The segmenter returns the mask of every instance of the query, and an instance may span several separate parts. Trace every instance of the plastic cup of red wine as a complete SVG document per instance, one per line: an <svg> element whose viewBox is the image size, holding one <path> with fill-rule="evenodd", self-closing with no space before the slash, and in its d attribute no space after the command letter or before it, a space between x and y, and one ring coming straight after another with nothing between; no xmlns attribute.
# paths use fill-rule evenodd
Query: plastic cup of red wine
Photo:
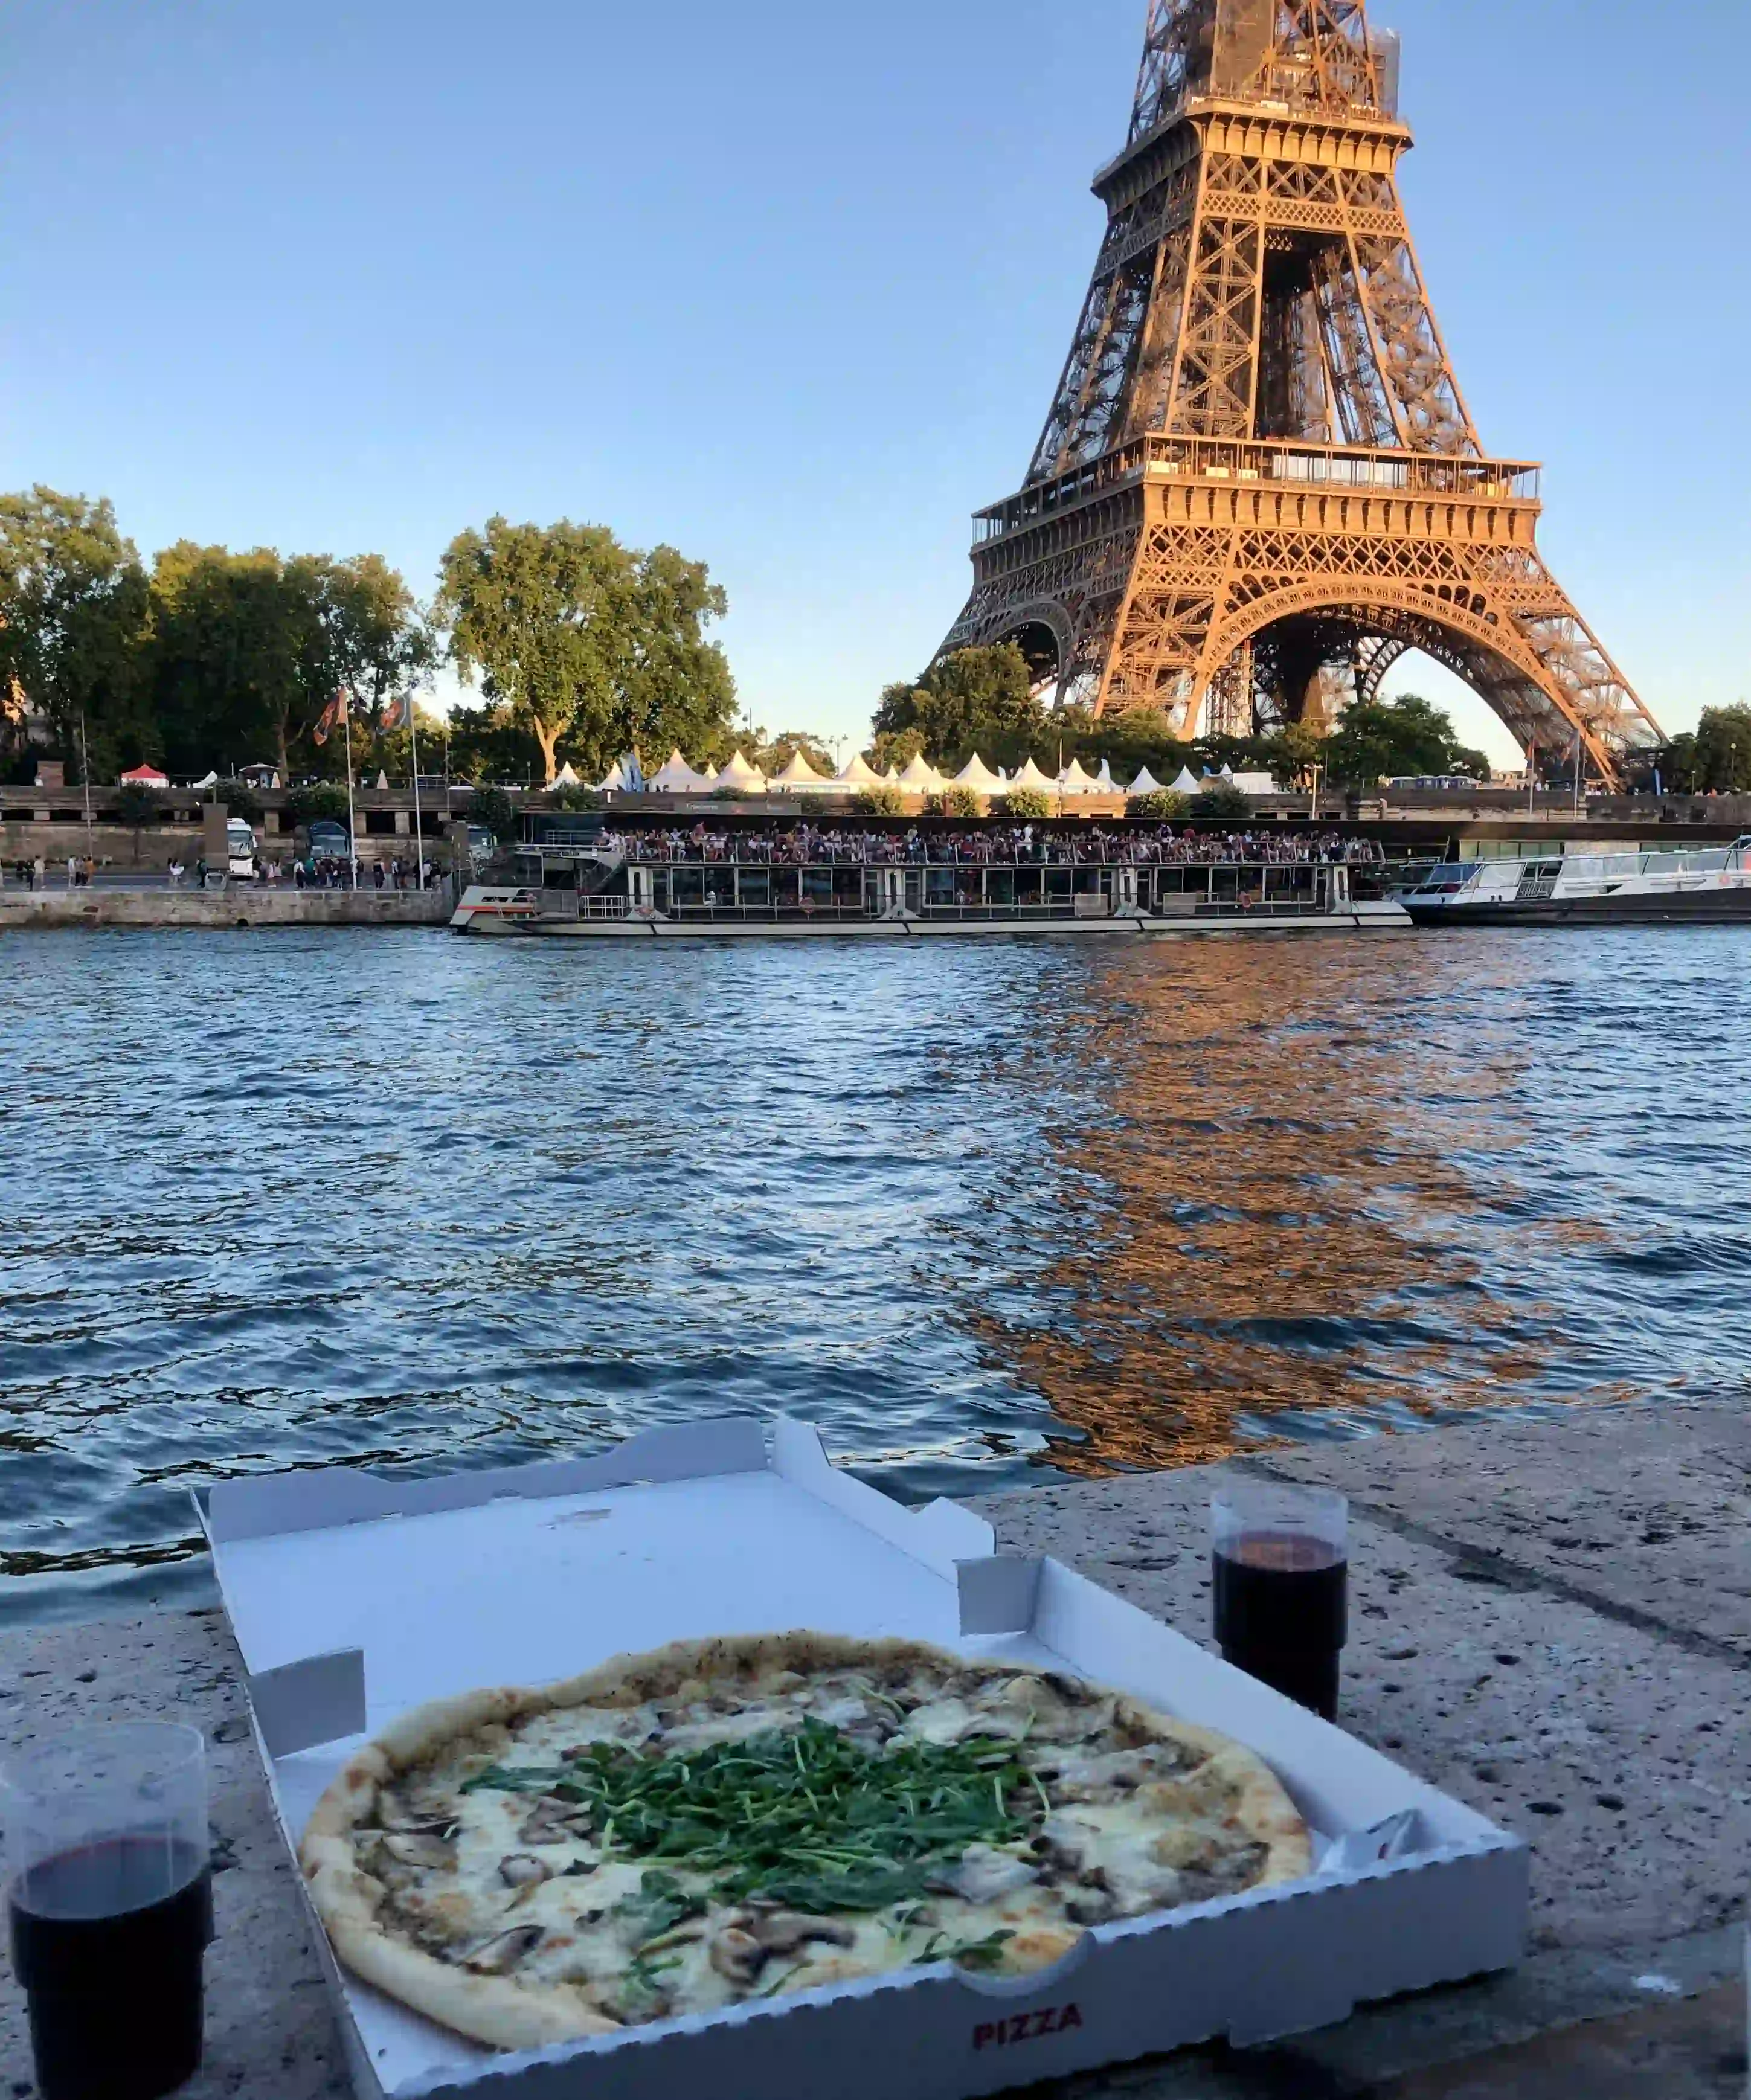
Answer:
<svg viewBox="0 0 1751 2100"><path fill-rule="evenodd" d="M82 1727L46 1736L0 1765L0 1820L6 1838L7 1889L14 1970L26 1992L40 2100L160 2100L192 2078L201 2063L204 1952L213 1933L205 1743L199 1730L172 1723L130 1723Z"/></svg>
<svg viewBox="0 0 1751 2100"><path fill-rule="evenodd" d="M1215 1491L1211 1509L1215 1635L1226 1661L1330 1721L1336 1716L1347 1621L1347 1503L1334 1492L1233 1476Z"/></svg>

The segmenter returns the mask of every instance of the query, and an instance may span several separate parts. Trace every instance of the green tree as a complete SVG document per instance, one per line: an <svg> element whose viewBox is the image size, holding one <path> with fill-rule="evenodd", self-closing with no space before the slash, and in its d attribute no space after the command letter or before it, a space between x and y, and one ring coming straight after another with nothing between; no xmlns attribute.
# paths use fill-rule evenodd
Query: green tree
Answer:
<svg viewBox="0 0 1751 2100"><path fill-rule="evenodd" d="M870 786L858 793L854 805L858 813L874 816L896 817L904 814L906 799L905 791L890 783L883 783Z"/></svg>
<svg viewBox="0 0 1751 2100"><path fill-rule="evenodd" d="M1003 798L1005 810L1010 817L1023 820L1047 819L1054 814L1053 800L1044 790L1036 788L1023 787L1010 789Z"/></svg>
<svg viewBox="0 0 1751 2100"><path fill-rule="evenodd" d="M150 673L156 708L172 762L195 772L220 761L273 762L289 779L294 750L308 769L332 768L346 748L338 739L318 749L312 732L336 691L344 686L355 695L354 757L365 762L385 701L428 678L435 650L427 624L401 578L375 554L339 561L326 554L289 556L262 547L242 553L182 541L157 556L152 576Z"/></svg>
<svg viewBox="0 0 1751 2100"><path fill-rule="evenodd" d="M253 825L259 823L264 816L263 806L256 793L244 782L235 779L219 782L214 792L217 800L225 806L232 815Z"/></svg>
<svg viewBox="0 0 1751 2100"><path fill-rule="evenodd" d="M131 782L122 784L115 800L116 813L120 822L132 832L132 862L137 867L140 862L142 832L146 825L157 820L158 810L157 798L152 790L139 782Z"/></svg>
<svg viewBox="0 0 1751 2100"><path fill-rule="evenodd" d="M890 766L902 772L915 759L925 755L927 739L923 730L915 727L901 731L876 735L870 750L866 755L868 762L877 772L885 772Z"/></svg>
<svg viewBox="0 0 1751 2100"><path fill-rule="evenodd" d="M1034 695L1027 661L1017 646L1009 644L959 651L935 664L916 684L889 686L881 696L873 723L878 752L884 739L916 731L924 755L937 767L957 771L977 752L990 764L1007 766L1023 761L1046 731L1046 718Z"/></svg>
<svg viewBox="0 0 1751 2100"><path fill-rule="evenodd" d="M823 739L809 732L789 730L768 739L761 731L754 749L748 754L751 761L769 777L784 771L799 752L813 770L832 778L838 771L837 763Z"/></svg>
<svg viewBox="0 0 1751 2100"><path fill-rule="evenodd" d="M1184 821L1190 814L1193 807L1191 798L1181 792L1169 789L1163 789L1131 799L1127 805L1127 815L1142 821L1160 823L1177 823Z"/></svg>
<svg viewBox="0 0 1751 2100"><path fill-rule="evenodd" d="M452 707L448 724L452 776L461 780L523 782L532 778L542 761L540 747L527 730L518 725L508 705L476 708Z"/></svg>
<svg viewBox="0 0 1751 2100"><path fill-rule="evenodd" d="M539 747L545 783L554 780L563 755L590 777L599 777L621 752L696 745L734 716L734 686L721 646L705 638L706 624L727 613L727 597L704 567L664 546L644 554L625 549L607 528L562 521L546 528L493 517L483 529L458 534L443 555L435 615L448 630L451 655L465 679L479 677L490 707L504 707Z"/></svg>
<svg viewBox="0 0 1751 2100"><path fill-rule="evenodd" d="M335 685L344 684L356 697L355 743L361 725L376 739L382 735L382 714L389 702L428 687L440 651L430 620L400 574L379 555L370 554L338 561L317 557L317 581L324 623Z"/></svg>
<svg viewBox="0 0 1751 2100"><path fill-rule="evenodd" d="M1370 791L1387 778L1455 772L1462 751L1446 712L1417 695L1407 695L1400 698L1352 706L1325 748L1332 779Z"/></svg>
<svg viewBox="0 0 1751 2100"><path fill-rule="evenodd" d="M326 782L303 785L288 792L284 811L296 827L323 819L346 825L350 813L346 788Z"/></svg>
<svg viewBox="0 0 1751 2100"><path fill-rule="evenodd" d="M1314 767L1325 765L1326 739L1308 724L1290 723L1272 736L1259 740L1260 770L1268 770L1276 784L1287 793L1311 785Z"/></svg>
<svg viewBox="0 0 1751 2100"><path fill-rule="evenodd" d="M520 817L518 805L502 788L476 790L470 804L469 821L487 830L501 845L514 843L520 834Z"/></svg>
<svg viewBox="0 0 1751 2100"><path fill-rule="evenodd" d="M162 757L140 703L139 650L146 616L146 582L134 545L120 533L110 501L62 494L40 484L26 492L0 496L0 692L23 696L48 716L61 751L77 766L80 762L82 725L92 779L112 778L123 764Z"/></svg>
<svg viewBox="0 0 1751 2100"><path fill-rule="evenodd" d="M1231 782L1219 780L1201 792L1190 803L1191 815L1205 821L1240 821L1252 815L1252 805L1246 794Z"/></svg>
<svg viewBox="0 0 1751 2100"><path fill-rule="evenodd" d="M1703 711L1695 737L1690 768L1698 792L1751 793L1751 706L1742 704Z"/></svg>

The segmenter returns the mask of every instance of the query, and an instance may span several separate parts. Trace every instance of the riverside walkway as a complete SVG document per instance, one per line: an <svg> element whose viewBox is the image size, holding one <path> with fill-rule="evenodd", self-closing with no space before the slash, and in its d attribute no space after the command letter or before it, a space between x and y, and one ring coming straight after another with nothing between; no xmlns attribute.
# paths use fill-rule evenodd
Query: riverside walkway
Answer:
<svg viewBox="0 0 1751 2100"><path fill-rule="evenodd" d="M1716 1403L1586 1410L1541 1423L1488 1421L1427 1434L1260 1452L1250 1469L1338 1487L1352 1498L1354 1635L1346 1660L1345 1726L1528 1839L1533 1846L1533 1946L1517 1973L1365 2010L1342 2026L1263 2051L1202 2049L1034 2089L1035 2100L1740 2100L1745 2089L1743 1927L1751 1883L1751 1416L1742 1395ZM348 2090L328 2006L258 1771L223 1619L213 1610L0 1634L0 1746L70 1719L170 1716L202 1725L212 1745L218 1937L209 1960L209 2060L188 2100L342 2100ZM1206 1471L1191 1471L1000 1495L981 1502L1006 1546L1056 1554L1146 1609L1202 1639L1207 1632ZM0 1969L0 2096L31 2093L22 2010L10 1972Z"/></svg>

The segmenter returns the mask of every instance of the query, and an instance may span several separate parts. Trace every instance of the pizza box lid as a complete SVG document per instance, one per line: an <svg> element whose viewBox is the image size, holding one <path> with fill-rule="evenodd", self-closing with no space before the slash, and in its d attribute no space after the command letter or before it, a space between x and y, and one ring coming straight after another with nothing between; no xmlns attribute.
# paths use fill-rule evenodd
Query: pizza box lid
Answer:
<svg viewBox="0 0 1751 2100"><path fill-rule="evenodd" d="M1523 1842L1052 1560L996 1555L990 1526L952 1502L909 1510L831 1465L816 1432L800 1422L736 1418L648 1432L597 1458L412 1480L342 1469L240 1479L214 1486L201 1511L226 1610L243 1657L256 1738L289 1848L333 1776L360 1744L414 1705L490 1684L544 1683L676 1639L796 1629L922 1639L973 1654L1065 1667L1246 1743L1272 1764L1316 1833L1317 1873L1307 1882L1095 1930L1052 1972L1022 1979L974 1976L943 1964L525 2056L494 2055L418 2017L337 1967L316 1931L361 2100L468 2093L507 2100L668 2100L676 2090L711 2089L723 2100L814 2100L824 2061L848 2100L950 2100L1223 2036L1248 2045L1335 2023L1361 2002L1514 1965L1523 1950L1528 1901Z"/></svg>

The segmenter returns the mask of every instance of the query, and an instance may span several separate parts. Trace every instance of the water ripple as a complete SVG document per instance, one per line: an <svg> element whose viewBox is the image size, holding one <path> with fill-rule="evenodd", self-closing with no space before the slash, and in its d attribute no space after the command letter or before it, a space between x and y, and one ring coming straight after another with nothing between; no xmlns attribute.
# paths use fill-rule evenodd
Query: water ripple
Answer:
<svg viewBox="0 0 1751 2100"><path fill-rule="evenodd" d="M1750 1155L1742 1048L1751 1007L1751 935L1702 929L1216 950L994 946L602 951L410 936L8 936L0 948L0 1617L53 1614L201 1590L186 1489L227 1473L344 1462L431 1470L588 1449L650 1423L742 1407L808 1415L871 1476L909 1496L1196 1462L1264 1437L1343 1438L1631 1396L1745 1390L1736 1332L1751 1274Z"/></svg>

